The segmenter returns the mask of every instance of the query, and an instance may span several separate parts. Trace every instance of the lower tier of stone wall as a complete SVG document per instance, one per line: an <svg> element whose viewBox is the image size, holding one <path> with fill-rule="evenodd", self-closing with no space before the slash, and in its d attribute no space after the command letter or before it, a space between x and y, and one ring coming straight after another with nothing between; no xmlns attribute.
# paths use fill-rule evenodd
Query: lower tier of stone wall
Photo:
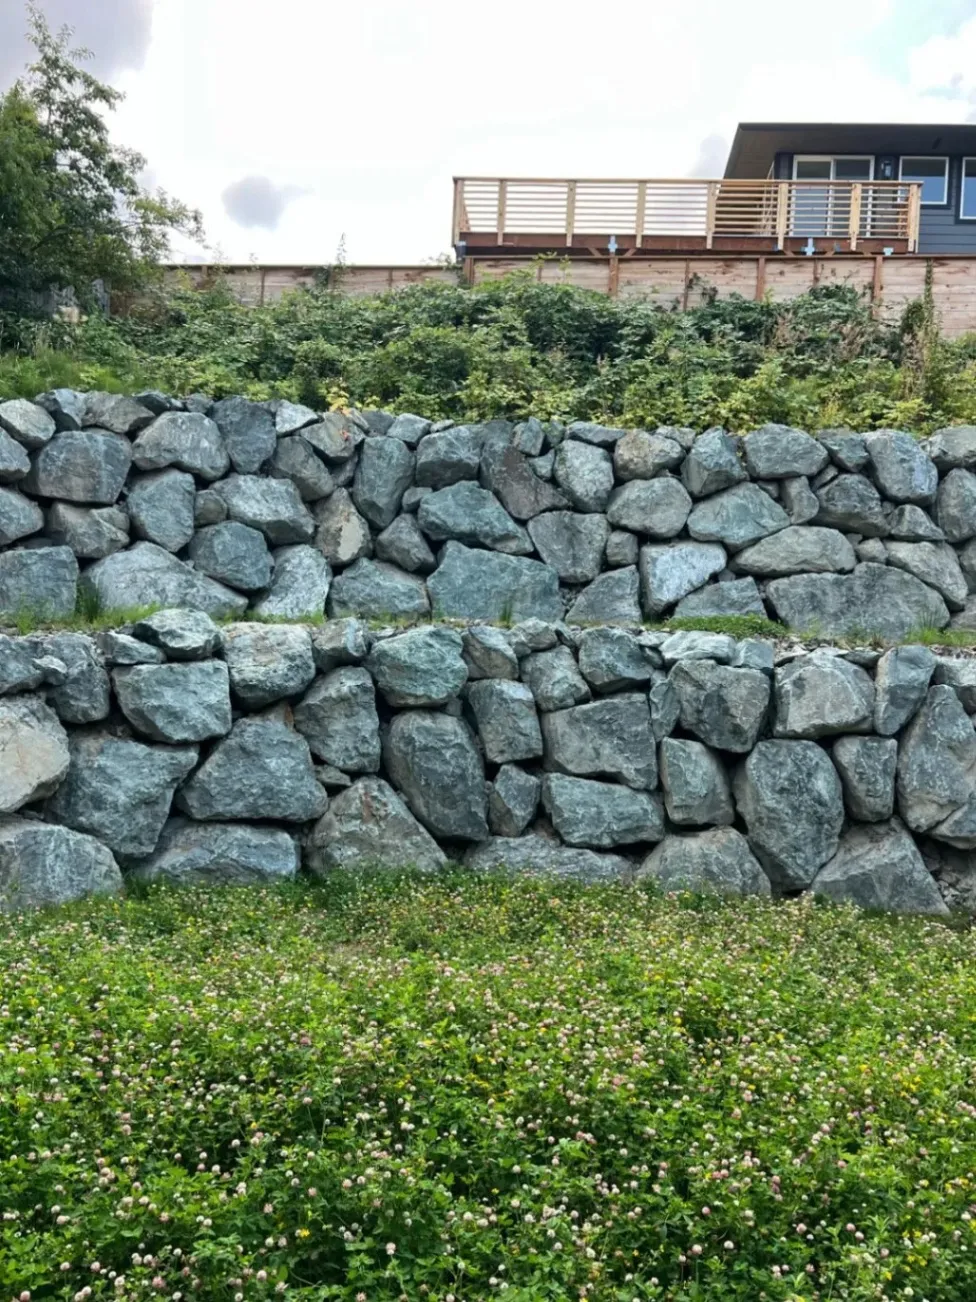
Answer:
<svg viewBox="0 0 976 1302"><path fill-rule="evenodd" d="M202 612L168 609L117 631L0 637L0 909L11 910L121 889L126 877L182 883L260 883L373 865L438 870L449 863L594 880L648 880L662 887L767 895L808 891L868 907L926 914L976 906L976 663L910 644L881 652L732 639L726 635L544 623L373 629L351 617L316 626L239 623L218 627Z"/></svg>

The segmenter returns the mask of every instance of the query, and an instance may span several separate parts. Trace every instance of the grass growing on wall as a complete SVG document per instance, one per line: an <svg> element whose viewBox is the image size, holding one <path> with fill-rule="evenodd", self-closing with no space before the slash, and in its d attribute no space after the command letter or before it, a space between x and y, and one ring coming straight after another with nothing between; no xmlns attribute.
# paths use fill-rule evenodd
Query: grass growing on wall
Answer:
<svg viewBox="0 0 976 1302"><path fill-rule="evenodd" d="M335 877L321 890L170 892L0 921L0 1189L0 1294L49 1298L316 1299L546 1302L669 1299L674 1302L918 1299L965 1302L976 1296L976 1107L976 934L921 919L876 918L809 903L665 901L638 890L461 876L432 879Z"/></svg>
<svg viewBox="0 0 976 1302"><path fill-rule="evenodd" d="M863 429L893 426L923 433L946 423L976 421L976 337L942 340L931 305L912 303L897 328L873 320L869 303L851 287L822 287L788 302L707 299L703 306L682 312L536 280L530 270L472 287L428 283L377 297L347 298L322 288L302 289L262 308L241 307L219 283L213 291L161 293L121 321L93 317L79 325L0 321L0 395L30 396L55 384L133 390L149 384L180 395L197 390L218 396L241 392L260 399L283 396L319 407L352 403L457 420L478 420L501 416L600 420L643 427L672 424L745 430L771 420L811 428L840 425Z"/></svg>

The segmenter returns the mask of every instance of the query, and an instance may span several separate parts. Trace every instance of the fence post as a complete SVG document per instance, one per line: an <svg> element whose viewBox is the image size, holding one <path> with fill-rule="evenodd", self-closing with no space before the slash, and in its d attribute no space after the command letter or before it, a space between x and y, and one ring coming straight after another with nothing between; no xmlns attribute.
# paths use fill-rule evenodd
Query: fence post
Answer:
<svg viewBox="0 0 976 1302"><path fill-rule="evenodd" d="M862 183L855 182L851 188L851 193L848 231L851 251L856 251L859 232L862 206Z"/></svg>
<svg viewBox="0 0 976 1302"><path fill-rule="evenodd" d="M499 180L498 198L497 221L498 228L497 233L497 241L498 245L504 244L504 231L506 218L507 196L507 180Z"/></svg>
<svg viewBox="0 0 976 1302"><path fill-rule="evenodd" d="M636 248L642 247L643 231L645 222L647 185L646 181L640 181L638 185L636 216L635 227L636 225Z"/></svg>
<svg viewBox="0 0 976 1302"><path fill-rule="evenodd" d="M576 181L569 181L567 185L566 200L566 241L567 247L572 245L575 223L576 192L577 186Z"/></svg>
<svg viewBox="0 0 976 1302"><path fill-rule="evenodd" d="M706 222L706 249L712 249L715 227L718 191L718 182L707 182Z"/></svg>
<svg viewBox="0 0 976 1302"><path fill-rule="evenodd" d="M788 228L790 182L780 181L777 188L776 243L777 250L782 251L784 247Z"/></svg>

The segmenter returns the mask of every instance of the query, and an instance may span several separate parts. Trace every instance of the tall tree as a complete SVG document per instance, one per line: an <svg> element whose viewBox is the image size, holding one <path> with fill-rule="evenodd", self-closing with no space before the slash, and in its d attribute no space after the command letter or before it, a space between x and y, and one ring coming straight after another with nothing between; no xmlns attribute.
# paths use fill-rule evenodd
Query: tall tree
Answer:
<svg viewBox="0 0 976 1302"><path fill-rule="evenodd" d="M106 117L122 99L121 93L99 81L81 65L89 52L71 48L71 29L53 33L34 4L28 6L30 36L37 55L21 80L0 99L0 295L9 304L25 303L50 287L72 287L83 304L90 297L92 283L101 279L117 290L134 290L156 274L173 231L200 238L200 214L160 190L150 193L139 181L146 162L140 154L111 142Z"/></svg>

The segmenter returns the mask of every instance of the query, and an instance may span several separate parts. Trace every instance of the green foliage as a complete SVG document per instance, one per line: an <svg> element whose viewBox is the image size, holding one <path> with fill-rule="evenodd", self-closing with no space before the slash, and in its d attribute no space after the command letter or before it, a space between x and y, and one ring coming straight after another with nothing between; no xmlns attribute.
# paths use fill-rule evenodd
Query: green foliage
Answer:
<svg viewBox="0 0 976 1302"><path fill-rule="evenodd" d="M667 629L699 631L726 634L736 639L758 638L773 639L786 638L791 636L790 630L784 625L755 614L745 615L680 617L672 617L666 623Z"/></svg>
<svg viewBox="0 0 976 1302"><path fill-rule="evenodd" d="M384 874L334 877L321 889L132 892L131 898L0 920L0 968L6 975L0 1014L0 1184L0 1287L5 1298L170 1297L226 1302L234 1297L389 1302L400 1299L639 1302L860 1302L911 1297L966 1302L976 1296L973 1205L976 933L921 919L876 918L804 902L662 898L638 889L449 874L427 879Z"/></svg>

